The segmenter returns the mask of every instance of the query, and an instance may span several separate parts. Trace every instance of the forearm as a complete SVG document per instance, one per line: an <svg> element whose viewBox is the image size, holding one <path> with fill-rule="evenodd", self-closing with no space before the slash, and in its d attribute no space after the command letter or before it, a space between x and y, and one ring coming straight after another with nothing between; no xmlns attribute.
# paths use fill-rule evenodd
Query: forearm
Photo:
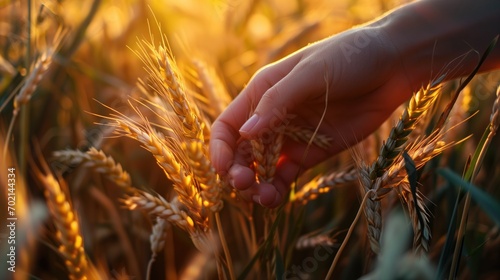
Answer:
<svg viewBox="0 0 500 280"><path fill-rule="evenodd" d="M469 74L476 66L482 54L487 48L495 36L500 35L500 1L496 0L421 0L400 8L378 21L371 24L379 25L384 31L400 56L403 69L412 88L416 89L438 75L446 73L446 78L450 79L460 77ZM500 42L482 66L481 71L486 71L500 68Z"/></svg>

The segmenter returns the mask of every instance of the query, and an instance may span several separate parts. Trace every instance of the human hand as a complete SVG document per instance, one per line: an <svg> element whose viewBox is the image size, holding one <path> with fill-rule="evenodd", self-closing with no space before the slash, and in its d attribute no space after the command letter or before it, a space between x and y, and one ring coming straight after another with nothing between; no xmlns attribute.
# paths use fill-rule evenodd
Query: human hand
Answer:
<svg viewBox="0 0 500 280"><path fill-rule="evenodd" d="M290 185L299 171L304 171L362 139L375 130L409 95L411 91L398 64L397 53L379 29L366 27L347 31L313 44L283 59L260 70L245 88L213 124L210 144L212 161L217 171L222 175L227 175L229 181L245 197L268 207L275 207L283 200ZM251 168L247 140L262 137L262 133L267 132L278 122L285 121L284 115L294 115L293 119L285 120L299 127L314 128L320 124L319 132L333 139L331 147L326 151L314 146L304 155L307 144L285 139L273 183L256 183L254 172ZM320 125L324 110L326 115ZM407 94L401 92L406 87Z"/></svg>
<svg viewBox="0 0 500 280"><path fill-rule="evenodd" d="M211 160L218 173L226 177L241 195L268 207L275 207L282 202L292 181L302 172L368 136L404 101L420 87L445 73L448 80L470 73L477 64L478 59L471 50L482 50L498 33L498 2L494 0L468 1L462 5L451 5L449 0L423 0L414 2L393 11L384 17L363 27L352 29L310 45L283 59L260 70L245 88L213 124L210 143ZM304 157L307 144L285 139L274 178L271 183L257 183L251 166L248 140L261 137L280 122L285 120L296 126L313 129L320 124L318 132L334 140L328 151L312 146ZM500 67L500 47L496 46L480 70L486 71ZM284 119L285 115L294 115L293 119Z"/></svg>

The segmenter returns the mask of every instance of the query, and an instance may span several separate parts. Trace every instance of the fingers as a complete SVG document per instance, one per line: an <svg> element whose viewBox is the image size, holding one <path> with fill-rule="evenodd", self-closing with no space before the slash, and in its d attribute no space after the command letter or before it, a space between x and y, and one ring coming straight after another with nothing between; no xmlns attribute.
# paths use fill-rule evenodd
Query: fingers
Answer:
<svg viewBox="0 0 500 280"><path fill-rule="evenodd" d="M247 120L267 90L277 83L291 71L300 59L300 55L296 55L287 58L277 63L271 65L265 68L254 77L249 84L217 119L212 126L211 133L210 148L211 160L217 172L222 175L226 175L233 162L234 156L234 152L237 146L237 143L241 136L239 131L241 127Z"/></svg>
<svg viewBox="0 0 500 280"><path fill-rule="evenodd" d="M265 133L284 122L288 117L287 113L292 111L305 100L315 96L311 96L318 92L324 92L326 84L322 75L324 69L316 65L309 67L309 63L306 59L290 71L290 73L284 77L271 87L262 95L252 116L243 124L239 130L240 135L248 139L252 139L259 138L259 134ZM242 93L251 96L260 93L250 86Z"/></svg>

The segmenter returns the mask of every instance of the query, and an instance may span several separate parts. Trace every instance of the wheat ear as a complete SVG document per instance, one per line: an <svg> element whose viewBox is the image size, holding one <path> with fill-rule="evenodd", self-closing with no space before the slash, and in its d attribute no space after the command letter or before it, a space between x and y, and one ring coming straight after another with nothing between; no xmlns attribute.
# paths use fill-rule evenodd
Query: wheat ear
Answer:
<svg viewBox="0 0 500 280"><path fill-rule="evenodd" d="M274 133L265 138L254 139L250 140L254 161L254 167L256 172L257 178L259 182L272 182L276 171L276 167L278 162L281 150L283 143L283 139L285 127L283 126L276 129Z"/></svg>
<svg viewBox="0 0 500 280"><path fill-rule="evenodd" d="M20 109L21 105L28 103L36 89L36 88L47 72L51 65L53 60L52 59L53 50L49 49L41 54L34 64L30 73L24 84L21 88L19 92L16 96L14 100L14 106L13 115L16 116Z"/></svg>
<svg viewBox="0 0 500 280"><path fill-rule="evenodd" d="M142 89L147 91L151 90L158 95L168 104L169 104L182 125L183 131L183 135L189 138L203 140L203 135L204 127L198 116L201 115L191 100L186 93L185 87L179 71L168 48L166 36L162 36L160 46L155 46L152 38L150 43L144 40L138 43L139 51L135 52L145 65L149 75L148 85L143 85Z"/></svg>
<svg viewBox="0 0 500 280"><path fill-rule="evenodd" d="M443 77L424 88L420 89L410 100L408 106L397 123L392 129L388 138L381 148L377 159L372 165L370 169L370 177L373 181L376 177L380 177L401 153L404 149L410 134L415 127L419 119L421 119L432 106L435 102L441 91L441 87L439 84Z"/></svg>
<svg viewBox="0 0 500 280"><path fill-rule="evenodd" d="M131 180L129 173L123 170L122 166L114 160L111 156L107 156L102 150L98 150L92 147L86 152L75 150L71 150L57 151L53 153L55 158L63 163L71 165L76 165L81 164L86 167L90 167L95 171L104 175L118 186L127 194L131 194L135 193L136 189L132 187Z"/></svg>
<svg viewBox="0 0 500 280"><path fill-rule="evenodd" d="M46 171L45 175L39 170L34 171L38 178L43 184L45 188L44 193L51 216L53 218L54 224L57 230L56 237L60 244L58 248L59 253L63 256L65 265L68 270L70 279L101 279L93 267L89 262L85 253L82 236L80 232L80 227L76 213L58 181L54 178L52 174Z"/></svg>
<svg viewBox="0 0 500 280"><path fill-rule="evenodd" d="M284 134L288 137L292 139L297 142L309 143L314 134L314 130L290 124L286 126ZM324 134L317 133L312 140L312 144L313 144L325 150L329 149L331 146L332 139Z"/></svg>
<svg viewBox="0 0 500 280"><path fill-rule="evenodd" d="M497 89L496 94L496 98L493 105L492 110L492 112L490 116L490 130L492 133L492 137L495 135L500 123L500 86L498 86Z"/></svg>
<svg viewBox="0 0 500 280"><path fill-rule="evenodd" d="M421 89L411 98L407 107L398 122L392 129L388 138L381 148L378 156L371 166L363 166L361 171L361 181L363 185L363 193L373 190L377 195L369 198L365 208L365 213L368 223L368 234L372 250L376 253L380 251L380 246L379 242L381 226L381 203L374 200L389 192L392 189L387 189L379 190L382 184L381 178L399 156L400 158L402 152L406 146L410 134L416 126L417 122L425 116L426 112L430 109L437 99L441 88L439 84L444 77L444 75L437 80L433 82L426 87Z"/></svg>
<svg viewBox="0 0 500 280"><path fill-rule="evenodd" d="M196 58L193 62L194 67L202 87L202 91L204 95L208 100L210 106L206 110L209 115L214 119L218 117L229 104L232 99L223 83L221 79L217 74L215 70L202 61L197 59Z"/></svg>
<svg viewBox="0 0 500 280"><path fill-rule="evenodd" d="M296 245L295 244L296 249L302 250L303 249L313 248L319 246L333 247L335 244L336 240L330 236L330 232L326 234L306 234L298 238Z"/></svg>
<svg viewBox="0 0 500 280"><path fill-rule="evenodd" d="M400 196L407 206L409 216L411 220L414 233L413 247L415 252L419 254L425 253L429 251L429 246L431 238L431 232L429 222L429 215L424 203L421 193L417 191L416 202L414 198L409 185L408 181L405 180L399 184L398 189ZM421 212L422 224L418 216L417 211Z"/></svg>
<svg viewBox="0 0 500 280"><path fill-rule="evenodd" d="M159 217L175 225L189 233L193 233L196 229L193 219L188 215L186 211L182 210L179 201L175 197L170 203L160 196L156 196L140 190L137 194L127 197L124 202L128 209L133 210L138 209L150 215Z"/></svg>
<svg viewBox="0 0 500 280"><path fill-rule="evenodd" d="M201 141L192 141L188 142L185 142L181 144L182 149L187 153L187 159L197 182L201 189L201 196L203 199L203 205L211 210L211 211L216 212L220 211L223 207L223 202L221 197L222 191L222 184L209 159L209 156L204 145Z"/></svg>
<svg viewBox="0 0 500 280"><path fill-rule="evenodd" d="M340 171L335 171L321 176L312 180L306 184L297 192L293 196L290 200L305 204L312 200L316 199L320 195L328 192L334 188L338 186L343 185L347 183L355 181L358 177L358 172L356 168L352 167L349 167L345 169Z"/></svg>
<svg viewBox="0 0 500 280"><path fill-rule="evenodd" d="M146 279L150 279L152 266L157 256L163 249L165 245L166 239L167 229L169 225L167 221L161 218L157 217L156 222L153 226L151 235L150 236L150 242L152 254L147 268L147 275Z"/></svg>
<svg viewBox="0 0 500 280"><path fill-rule="evenodd" d="M116 116L111 118L116 122L113 125L117 128L116 133L123 135L136 140L142 144L144 148L150 152L155 158L159 166L163 169L165 174L174 184L174 189L178 194L180 202L187 206L190 214L196 224L203 229L208 228L208 219L206 211L203 205L203 201L197 189L192 175L174 155L164 141L165 136L155 130L146 122L142 126L124 116Z"/></svg>

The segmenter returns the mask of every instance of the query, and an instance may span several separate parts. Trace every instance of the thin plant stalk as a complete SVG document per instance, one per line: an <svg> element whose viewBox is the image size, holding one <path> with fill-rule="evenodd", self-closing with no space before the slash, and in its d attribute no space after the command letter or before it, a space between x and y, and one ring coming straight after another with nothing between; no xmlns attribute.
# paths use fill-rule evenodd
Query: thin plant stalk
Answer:
<svg viewBox="0 0 500 280"><path fill-rule="evenodd" d="M490 119L490 123L485 131L481 140L485 140L478 143L483 143L479 152L477 159L474 163L475 164L469 168L473 168L471 173L467 172L465 176L469 182L473 182L480 169L485 155L496 133L498 126L498 120L500 97L500 86L497 91L497 97L493 107L492 113ZM460 259L460 256L462 251L463 239L464 239L471 199L470 193L467 192L465 200L458 232L455 249L454 255L452 260L452 264L450 270L449 279L454 279Z"/></svg>
<svg viewBox="0 0 500 280"><path fill-rule="evenodd" d="M362 211L363 213L364 206L370 194L375 193L374 190L368 190L363 198L357 213L350 227L344 240L339 248L325 279L325 280L330 279L332 279L333 272L337 264L340 259L340 256L348 241L358 221L361 216Z"/></svg>
<svg viewBox="0 0 500 280"><path fill-rule="evenodd" d="M233 280L235 279L233 268L232 259L230 253L225 237L222 225L220 218L220 213L218 212L214 212L218 231L221 243L222 248L225 256L229 273L230 279Z"/></svg>

